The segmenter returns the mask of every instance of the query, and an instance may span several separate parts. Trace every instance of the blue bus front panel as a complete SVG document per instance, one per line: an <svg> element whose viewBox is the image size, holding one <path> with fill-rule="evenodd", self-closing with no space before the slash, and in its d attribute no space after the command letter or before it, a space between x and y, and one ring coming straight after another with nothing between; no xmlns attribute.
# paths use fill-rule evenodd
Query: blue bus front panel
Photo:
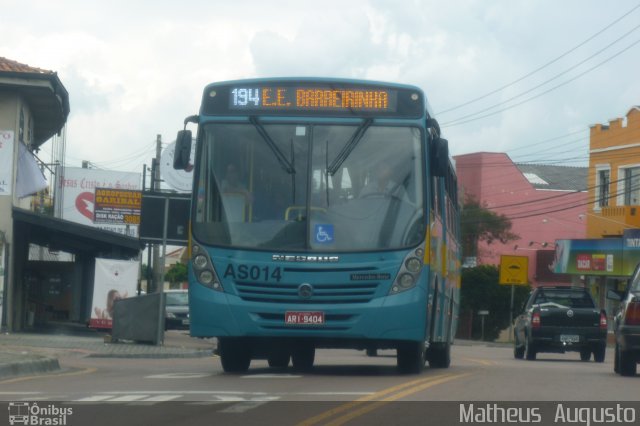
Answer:
<svg viewBox="0 0 640 426"><path fill-rule="evenodd" d="M191 334L198 337L309 337L341 339L406 340L424 341L427 318L427 287L428 267L424 267L414 288L389 296L389 292L406 252L339 255L339 261L331 263L285 262L273 261L273 254L236 251L222 252L216 249L217 256L210 256L225 291L217 291L196 282L190 269L190 300ZM324 324L304 325L285 324L285 312L322 312ZM312 295L300 294L301 285L311 287Z"/></svg>

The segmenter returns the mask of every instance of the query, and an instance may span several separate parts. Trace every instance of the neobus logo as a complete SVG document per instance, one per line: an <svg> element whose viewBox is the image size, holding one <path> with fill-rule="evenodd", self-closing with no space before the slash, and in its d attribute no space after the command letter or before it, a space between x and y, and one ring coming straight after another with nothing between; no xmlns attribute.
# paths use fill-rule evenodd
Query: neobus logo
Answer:
<svg viewBox="0 0 640 426"><path fill-rule="evenodd" d="M272 257L272 261L291 262L305 262L324 263L328 263L339 262L339 256L322 256L290 255L285 255L273 254Z"/></svg>

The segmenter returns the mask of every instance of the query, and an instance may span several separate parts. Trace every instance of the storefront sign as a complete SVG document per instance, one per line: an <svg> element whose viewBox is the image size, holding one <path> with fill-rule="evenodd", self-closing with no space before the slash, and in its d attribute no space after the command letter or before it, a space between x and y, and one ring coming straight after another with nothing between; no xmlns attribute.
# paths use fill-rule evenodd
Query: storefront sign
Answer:
<svg viewBox="0 0 640 426"><path fill-rule="evenodd" d="M582 275L604 275L608 276L619 275L625 275L625 266L623 263L623 247L621 238L609 238L605 239L557 240L555 258L553 264L553 272Z"/></svg>

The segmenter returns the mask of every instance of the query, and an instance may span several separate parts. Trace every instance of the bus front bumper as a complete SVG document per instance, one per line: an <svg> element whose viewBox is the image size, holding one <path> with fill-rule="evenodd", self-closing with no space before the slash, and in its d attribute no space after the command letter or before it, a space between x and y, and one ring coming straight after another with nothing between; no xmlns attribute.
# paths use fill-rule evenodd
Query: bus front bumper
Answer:
<svg viewBox="0 0 640 426"><path fill-rule="evenodd" d="M427 321L427 296L424 290L417 288L387 297L376 298L367 303L353 304L296 304L286 305L266 303L247 302L236 296L212 290L199 285L195 285L190 288L190 297L191 335L197 337L263 337L286 338L295 337L324 339L328 341L412 340L417 341L424 340ZM325 323L311 325L295 324L286 324L285 319L286 313L309 313L307 312L321 313Z"/></svg>

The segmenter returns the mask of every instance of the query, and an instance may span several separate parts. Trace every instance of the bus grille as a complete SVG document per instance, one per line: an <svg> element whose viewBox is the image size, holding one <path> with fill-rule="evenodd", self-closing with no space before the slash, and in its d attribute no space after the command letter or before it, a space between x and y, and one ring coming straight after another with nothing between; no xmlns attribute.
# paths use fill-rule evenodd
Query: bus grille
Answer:
<svg viewBox="0 0 640 426"><path fill-rule="evenodd" d="M358 282L351 282L342 284L332 283L319 283L313 284L313 295L309 298L303 298L299 296L298 291L299 284L281 284L248 282L236 281L235 284L238 294L243 300L253 302L287 304L285 303L306 304L343 304L366 303L373 299L380 284L379 282L362 281Z"/></svg>

